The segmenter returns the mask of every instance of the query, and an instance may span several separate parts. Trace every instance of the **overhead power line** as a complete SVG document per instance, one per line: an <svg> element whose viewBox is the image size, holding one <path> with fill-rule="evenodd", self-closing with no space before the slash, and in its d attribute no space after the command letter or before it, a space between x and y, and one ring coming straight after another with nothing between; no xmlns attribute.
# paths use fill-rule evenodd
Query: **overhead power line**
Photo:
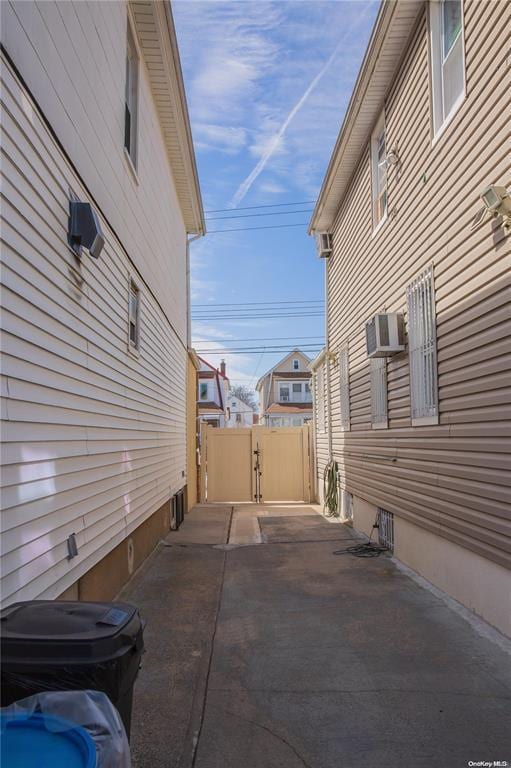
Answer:
<svg viewBox="0 0 511 768"><path fill-rule="evenodd" d="M293 300L273 301L251 302L214 303L193 304L193 307L206 307L210 308L219 307L248 306L263 305L288 304L324 304L324 299L319 299L317 300Z"/></svg>
<svg viewBox="0 0 511 768"><path fill-rule="evenodd" d="M301 227L307 227L309 222L301 222L303 223L290 224L270 225L258 227L234 228L225 229L219 230L208 230L207 233L208 235L216 233L229 232L244 231L257 230L270 229L287 228L300 226Z"/></svg>
<svg viewBox="0 0 511 768"><path fill-rule="evenodd" d="M264 217L280 215L287 215L303 213L311 213L314 209L300 209L298 210L273 212L245 214L229 216L219 217L213 217L205 216L206 220L214 221L218 221L234 219L238 219L256 217Z"/></svg>
<svg viewBox="0 0 511 768"><path fill-rule="evenodd" d="M297 342L302 339L307 339L322 340L324 336L289 336L287 337L259 337L231 339L205 338L192 340L194 344L211 342L222 343L246 342L251 341L271 341L294 340Z"/></svg>
<svg viewBox="0 0 511 768"><path fill-rule="evenodd" d="M310 317L320 317L325 314L322 312L304 312L302 313L293 313L271 314L247 315L216 315L192 316L192 320L210 321L223 320L257 319L270 319L287 317L291 318Z"/></svg>
<svg viewBox="0 0 511 768"><path fill-rule="evenodd" d="M214 350L215 354L233 355L242 354L279 354L292 352L294 348L292 347L284 347L280 348L264 348L260 349L254 348L255 349L225 350ZM306 350L309 352L319 351L322 347L322 345L315 345L317 346ZM211 354L213 350L197 350L197 354Z"/></svg>
<svg viewBox="0 0 511 768"><path fill-rule="evenodd" d="M235 208L221 209L213 209L205 211L206 214L211 213L227 212L249 210L253 210L265 208L283 207L287 206L302 205L313 205L316 201L312 200L310 201L302 201L282 203L267 204Z"/></svg>

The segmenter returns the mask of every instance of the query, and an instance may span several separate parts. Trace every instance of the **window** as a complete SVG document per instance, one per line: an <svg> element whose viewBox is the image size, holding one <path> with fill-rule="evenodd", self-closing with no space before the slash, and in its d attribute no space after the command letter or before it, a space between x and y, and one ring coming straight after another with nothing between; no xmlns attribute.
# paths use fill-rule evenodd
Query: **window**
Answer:
<svg viewBox="0 0 511 768"><path fill-rule="evenodd" d="M293 370L299 370L299 361L298 359L294 359L293 362Z"/></svg>
<svg viewBox="0 0 511 768"><path fill-rule="evenodd" d="M407 295L408 331L411 408L412 425L438 423L438 399L435 302L434 294L433 270L430 266L408 286Z"/></svg>
<svg viewBox="0 0 511 768"><path fill-rule="evenodd" d="M435 136L456 111L464 97L465 89L465 73L462 22L462 0L431 0L430 5L430 34L432 90L433 124Z"/></svg>
<svg viewBox="0 0 511 768"><path fill-rule="evenodd" d="M288 384L284 384L280 383L279 386L279 400L289 402L290 400L290 389Z"/></svg>
<svg viewBox="0 0 511 768"><path fill-rule="evenodd" d="M387 212L387 178L386 155L386 131L383 113L371 138L372 191L373 209L373 226L375 227L386 218Z"/></svg>
<svg viewBox="0 0 511 768"><path fill-rule="evenodd" d="M125 99L124 138L124 146L134 166L136 166L137 154L137 132L138 110L138 85L139 61L134 36L128 19L127 32L126 64Z"/></svg>
<svg viewBox="0 0 511 768"><path fill-rule="evenodd" d="M241 424L242 420L242 416L241 413L236 413L236 422L237 424Z"/></svg>
<svg viewBox="0 0 511 768"><path fill-rule="evenodd" d="M129 348L133 350L139 350L140 332L139 324L140 306L140 293L138 288L134 281L130 278L129 291L129 306L128 310L129 316Z"/></svg>
<svg viewBox="0 0 511 768"><path fill-rule="evenodd" d="M301 395L302 393L302 383L293 383L292 388L293 394L297 394ZM298 399L300 398L295 398Z"/></svg>
<svg viewBox="0 0 511 768"><path fill-rule="evenodd" d="M348 344L339 349L339 367L340 389L340 423L341 429L346 431L350 430L350 404L349 381L349 355Z"/></svg>
<svg viewBox="0 0 511 768"><path fill-rule="evenodd" d="M316 409L317 429L318 433L324 433L326 424L325 413L325 387L324 366L323 364L317 369L316 376Z"/></svg>
<svg viewBox="0 0 511 768"><path fill-rule="evenodd" d="M370 379L371 401L371 424L374 429L381 428L387 428L388 424L387 383L387 375L386 358L372 358L370 362Z"/></svg>
<svg viewBox="0 0 511 768"><path fill-rule="evenodd" d="M200 382L199 385L199 399L202 401L207 401L208 399L208 383L206 382Z"/></svg>

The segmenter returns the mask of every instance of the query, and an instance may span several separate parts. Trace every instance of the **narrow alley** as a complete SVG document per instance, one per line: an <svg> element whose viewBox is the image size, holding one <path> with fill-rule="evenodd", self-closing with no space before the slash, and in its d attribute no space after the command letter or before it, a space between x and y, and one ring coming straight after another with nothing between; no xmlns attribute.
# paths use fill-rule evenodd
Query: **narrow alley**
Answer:
<svg viewBox="0 0 511 768"><path fill-rule="evenodd" d="M355 558L348 553L333 555L361 541L350 527L322 518L317 505L206 505L195 507L178 532L171 532L128 586L122 597L138 605L146 621L146 653L135 691L132 743L133 763L138 768L264 768L338 768L408 766L465 766L476 760L510 760L511 750L506 722L511 704L511 667L508 654L511 644L482 624L470 623L450 605L412 580L386 553L377 558Z"/></svg>

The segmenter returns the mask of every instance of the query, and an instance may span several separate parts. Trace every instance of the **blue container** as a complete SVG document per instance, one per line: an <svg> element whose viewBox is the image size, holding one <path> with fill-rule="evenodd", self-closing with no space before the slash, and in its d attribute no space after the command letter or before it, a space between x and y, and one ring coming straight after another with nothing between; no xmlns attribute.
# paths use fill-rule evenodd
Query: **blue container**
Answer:
<svg viewBox="0 0 511 768"><path fill-rule="evenodd" d="M1 734L0 761L2 768L96 768L96 750L93 740L86 730L80 726L57 717L34 713L29 715L0 715Z"/></svg>

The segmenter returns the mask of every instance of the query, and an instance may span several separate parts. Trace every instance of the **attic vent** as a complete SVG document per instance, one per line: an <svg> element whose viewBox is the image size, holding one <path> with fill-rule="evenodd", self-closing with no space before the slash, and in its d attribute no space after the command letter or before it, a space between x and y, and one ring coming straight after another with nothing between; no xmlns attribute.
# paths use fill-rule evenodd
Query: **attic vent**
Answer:
<svg viewBox="0 0 511 768"><path fill-rule="evenodd" d="M405 349L404 338L404 322L403 315L399 313L390 313L386 314L377 314L366 323L366 345L368 357L385 357L390 356Z"/></svg>

